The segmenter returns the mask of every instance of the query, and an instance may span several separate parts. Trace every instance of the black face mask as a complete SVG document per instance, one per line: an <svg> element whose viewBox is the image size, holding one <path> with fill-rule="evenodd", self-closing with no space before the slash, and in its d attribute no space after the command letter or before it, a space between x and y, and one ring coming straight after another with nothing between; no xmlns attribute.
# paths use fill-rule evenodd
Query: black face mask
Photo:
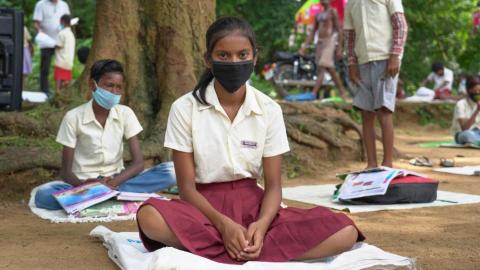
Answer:
<svg viewBox="0 0 480 270"><path fill-rule="evenodd" d="M479 102L480 100L480 94L474 93L469 93L470 98L475 102Z"/></svg>
<svg viewBox="0 0 480 270"><path fill-rule="evenodd" d="M249 78L254 68L253 60L247 60L249 61L235 62L227 62L213 61L212 70L214 76L224 88L224 89L230 93L233 93L240 89L240 88Z"/></svg>

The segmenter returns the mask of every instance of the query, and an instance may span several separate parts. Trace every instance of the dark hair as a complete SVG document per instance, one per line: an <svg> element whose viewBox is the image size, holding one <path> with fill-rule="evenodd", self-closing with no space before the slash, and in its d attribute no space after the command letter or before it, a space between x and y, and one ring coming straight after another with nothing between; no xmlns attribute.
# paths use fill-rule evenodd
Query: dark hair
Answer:
<svg viewBox="0 0 480 270"><path fill-rule="evenodd" d="M113 72L114 73L119 73L123 76L124 76L124 72L121 63L115 60L111 59L103 59L95 62L92 66L90 70L90 78L94 80L94 81L98 83L98 82L104 74Z"/></svg>
<svg viewBox="0 0 480 270"><path fill-rule="evenodd" d="M62 23L66 26L70 26L70 23L71 19L70 15L66 14L65 13L62 17L61 15L60 22Z"/></svg>
<svg viewBox="0 0 480 270"><path fill-rule="evenodd" d="M77 56L79 61L81 64L85 64L88 58L90 48L83 46L79 48L78 48L77 52Z"/></svg>
<svg viewBox="0 0 480 270"><path fill-rule="evenodd" d="M436 73L436 72L441 70L445 68L444 67L443 63L439 62L434 62L432 65L432 71Z"/></svg>
<svg viewBox="0 0 480 270"><path fill-rule="evenodd" d="M473 75L471 76L467 76L466 83L466 87L467 91L475 87L476 85L480 85L480 77L477 75Z"/></svg>
<svg viewBox="0 0 480 270"><path fill-rule="evenodd" d="M246 20L238 17L221 17L210 25L206 33L206 45L207 51L205 54L205 58L209 59L217 41L232 33L237 31L239 32L249 39L252 46L254 57L257 52L256 38L252 28ZM206 88L214 77L210 68L207 68L202 74L192 93L195 99L200 103L205 105L209 105L205 97Z"/></svg>

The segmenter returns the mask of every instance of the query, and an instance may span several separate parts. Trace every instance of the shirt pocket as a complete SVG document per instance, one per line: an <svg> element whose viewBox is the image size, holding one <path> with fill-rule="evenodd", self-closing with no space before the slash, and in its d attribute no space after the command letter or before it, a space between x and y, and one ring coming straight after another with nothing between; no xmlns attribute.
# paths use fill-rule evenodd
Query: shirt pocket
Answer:
<svg viewBox="0 0 480 270"><path fill-rule="evenodd" d="M246 167L245 169L253 173L258 173L258 171L261 166L264 147L264 141L261 141L257 138L239 138L237 141L238 144L239 154L241 161Z"/></svg>

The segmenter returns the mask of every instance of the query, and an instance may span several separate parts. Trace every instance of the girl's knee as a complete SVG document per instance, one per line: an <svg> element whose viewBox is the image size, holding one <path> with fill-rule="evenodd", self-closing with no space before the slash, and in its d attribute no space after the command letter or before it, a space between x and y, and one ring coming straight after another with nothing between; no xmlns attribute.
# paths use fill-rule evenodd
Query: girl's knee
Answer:
<svg viewBox="0 0 480 270"><path fill-rule="evenodd" d="M159 212L152 206L148 205L145 205L140 208L137 212L137 217L138 225L147 236L153 232L157 232L163 228L166 224L163 218Z"/></svg>
<svg viewBox="0 0 480 270"><path fill-rule="evenodd" d="M139 224L139 225L143 230L147 230L152 226L154 213L156 211L155 208L149 205L148 205L141 207L137 212L137 220Z"/></svg>
<svg viewBox="0 0 480 270"><path fill-rule="evenodd" d="M353 225L349 225L342 229L340 232L342 234L341 236L343 239L343 241L340 241L343 243L342 248L345 252L346 251L350 250L357 241L358 237L358 231Z"/></svg>

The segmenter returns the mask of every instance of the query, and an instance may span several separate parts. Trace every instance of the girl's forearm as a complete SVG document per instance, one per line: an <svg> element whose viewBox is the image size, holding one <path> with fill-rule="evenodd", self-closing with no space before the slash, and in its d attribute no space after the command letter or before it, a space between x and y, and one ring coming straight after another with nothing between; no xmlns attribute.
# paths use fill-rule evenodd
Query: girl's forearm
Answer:
<svg viewBox="0 0 480 270"><path fill-rule="evenodd" d="M204 196L195 189L184 191L179 185L180 191L180 195L181 199L187 201L201 211L212 223L220 232L223 228L224 223L227 217L219 212L208 202Z"/></svg>
<svg viewBox="0 0 480 270"><path fill-rule="evenodd" d="M258 221L262 222L268 227L271 223L277 214L280 206L282 197L281 192L281 185L275 185L275 186L267 188L265 191L259 216Z"/></svg>

